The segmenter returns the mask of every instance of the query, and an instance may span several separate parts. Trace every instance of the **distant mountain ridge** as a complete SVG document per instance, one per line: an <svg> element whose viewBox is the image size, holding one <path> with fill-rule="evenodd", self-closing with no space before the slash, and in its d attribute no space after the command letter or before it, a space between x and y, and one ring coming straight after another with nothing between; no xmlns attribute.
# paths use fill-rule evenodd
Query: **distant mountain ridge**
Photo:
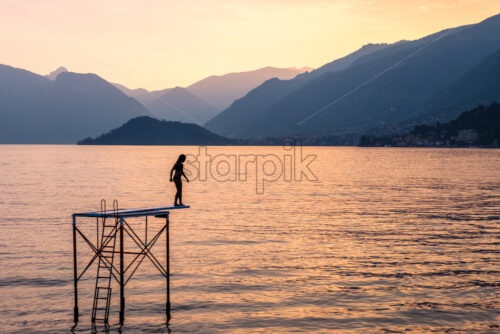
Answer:
<svg viewBox="0 0 500 334"><path fill-rule="evenodd" d="M144 89L137 89L131 90L119 84L113 84L127 95L136 99L148 109L156 118L167 120L193 123L201 125L218 113L218 110L193 94L185 88L179 87L150 92Z"/></svg>
<svg viewBox="0 0 500 334"><path fill-rule="evenodd" d="M243 138L322 133L355 133L362 134L372 129L385 128L443 108L442 102L437 96L452 86L466 73L472 70L500 47L500 14L476 24L445 30L414 41L405 41L385 46L362 56L352 62L344 69L323 74L301 83L300 76L293 80L284 81L270 80L250 92L243 98L238 100L206 124L208 129L225 136ZM453 103L447 108L462 111L459 104ZM472 97L467 104L478 103ZM497 87L499 83L489 81L489 84ZM334 102L334 106L321 110ZM488 90L496 91L494 87ZM457 116L451 114L447 117Z"/></svg>
<svg viewBox="0 0 500 334"><path fill-rule="evenodd" d="M214 75L201 80L185 88L177 87L154 91L149 91L141 88L132 90L120 84L114 84L126 94L136 99L149 109L153 115L161 119L195 123L200 125L210 120L221 111L229 106L234 100L243 96L249 91L268 79L276 77L283 79L292 78L312 68L307 67L301 68L286 68L266 67L257 70L231 73L218 76Z"/></svg>
<svg viewBox="0 0 500 334"><path fill-rule="evenodd" d="M61 73L66 72L68 72L67 68L61 66L44 77L46 77L52 81L56 80L57 76Z"/></svg>
<svg viewBox="0 0 500 334"><path fill-rule="evenodd" d="M142 115L150 115L169 120L177 120L201 125L218 113L218 109L210 105L185 88L179 87L150 92L144 89L131 90L119 84L111 84L95 74L84 74L69 72L67 68L61 67L44 76L6 65L0 65L0 143L42 143L47 144L74 143L83 137L95 136L119 125L132 118ZM295 70L286 69L287 76Z"/></svg>
<svg viewBox="0 0 500 334"><path fill-rule="evenodd" d="M332 61L322 66L315 70L299 75L297 79L305 79L310 80L321 76L327 73L334 72L338 72L346 69L352 65L356 60L380 50L385 48L390 45L386 43L370 43L363 46L359 49L345 56L338 59ZM396 43L400 44L408 41L401 41Z"/></svg>
<svg viewBox="0 0 500 334"><path fill-rule="evenodd" d="M127 96L103 79L94 74L81 74L61 71L54 80L28 71L0 64L0 143L38 143L49 144L74 143L83 137L97 135L121 124L131 118L143 115L150 115L149 111L134 99Z"/></svg>
<svg viewBox="0 0 500 334"><path fill-rule="evenodd" d="M253 71L208 77L186 88L178 87L150 92L144 89L131 90L119 84L113 85L96 75L73 73L62 67L45 76L0 64L0 143L73 143L82 137L95 136L138 116L146 115L206 125L207 129L226 137L264 139L268 137L311 136L318 138L337 138L340 143L344 135L351 140L357 136L385 131L395 133L418 122L447 121L456 117L459 111L500 100L500 14L479 23L445 30L413 41L402 41L392 44L368 44L353 53L324 65L315 70L290 68L283 69L268 67ZM221 112L213 103L231 103L229 107ZM264 81L253 89L249 88L259 81Z"/></svg>
<svg viewBox="0 0 500 334"><path fill-rule="evenodd" d="M229 73L222 75L214 75L201 80L187 87L188 90L220 111L230 106L235 100L244 96L251 90L268 80L272 78L277 78L283 80L291 79L301 74L313 70L309 67L295 68L280 68L270 66L250 71Z"/></svg>
<svg viewBox="0 0 500 334"><path fill-rule="evenodd" d="M244 97L236 101L227 109L217 115L205 125L214 132L220 132L230 137L244 137L248 138L253 136L246 133L245 128L242 129L237 126L232 128L231 124L237 125L241 123L252 122L265 116L269 108L300 88L305 86L312 80L332 72L338 72L348 68L353 63L360 58L380 50L388 46L388 44L368 44L346 56L335 60L322 66L316 70L301 74L290 80L281 80L274 78L267 81L250 92ZM270 136L274 136L274 134L266 134Z"/></svg>

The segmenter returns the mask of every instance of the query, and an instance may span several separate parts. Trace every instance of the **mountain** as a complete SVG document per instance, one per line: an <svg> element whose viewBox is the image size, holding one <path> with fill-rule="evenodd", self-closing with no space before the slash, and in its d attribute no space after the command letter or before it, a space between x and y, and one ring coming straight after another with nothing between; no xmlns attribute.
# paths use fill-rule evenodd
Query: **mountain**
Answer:
<svg viewBox="0 0 500 334"><path fill-rule="evenodd" d="M228 107L237 99L242 97L247 93L267 80L273 78L278 78L284 80L293 78L302 73L312 70L310 67L296 68L287 68L266 67L251 71L231 73L219 76L213 75L197 82L187 87L189 91L216 108L220 111Z"/></svg>
<svg viewBox="0 0 500 334"><path fill-rule="evenodd" d="M359 49L343 57L326 64L311 72L307 72L301 75L300 74L298 79L305 79L309 80L320 76L330 72L338 72L346 69L349 67L358 59L383 49L390 44L384 43L375 44L371 43L363 46ZM401 41L396 44L401 44L407 41Z"/></svg>
<svg viewBox="0 0 500 334"><path fill-rule="evenodd" d="M219 112L219 110L197 97L185 88L179 87L150 92L144 89L139 89L131 90L119 84L114 85L129 96L134 98L146 107L155 116L160 119L193 123L203 124Z"/></svg>
<svg viewBox="0 0 500 334"><path fill-rule="evenodd" d="M127 96L108 82L94 74L80 74L69 72L60 72L54 81L47 78L28 71L0 64L0 143L42 143L47 144L58 143L74 143L79 139L89 135L94 136L119 125L133 117L150 114L148 110L134 99Z"/></svg>
<svg viewBox="0 0 500 334"><path fill-rule="evenodd" d="M67 72L69 71L64 67L61 66L44 77L46 77L52 81L56 80L57 77L60 73Z"/></svg>
<svg viewBox="0 0 500 334"><path fill-rule="evenodd" d="M267 81L250 92L243 98L236 101L227 109L220 113L206 124L206 126L216 132L226 133L224 134L231 137L243 136L251 138L252 134L245 134L245 129L235 128L231 131L231 124L244 123L246 120L251 122L264 117L268 109L285 97L308 84L311 80L322 76L331 72L339 72L348 68L352 63L360 58L385 48L389 44L367 44L353 53L326 64L315 70L301 74L290 80L281 80L274 78Z"/></svg>
<svg viewBox="0 0 500 334"><path fill-rule="evenodd" d="M500 47L500 14L476 24L445 30L414 41L406 41L388 45L371 53L361 56L344 69L320 75L301 84L288 82L284 84L276 82L267 82L252 91L207 123L207 128L222 135L240 137L278 136L296 134L333 133L364 133L370 129L383 128L412 119L429 112L429 107L439 110L445 101L437 97L454 85L462 76L471 71ZM267 101L268 96L278 96ZM498 80L489 84L499 85ZM283 89L288 84L292 89ZM471 98L470 103L476 102Z"/></svg>
<svg viewBox="0 0 500 334"><path fill-rule="evenodd" d="M129 96L135 98L151 111L153 115L161 119L203 124L211 119L221 111L230 105L235 99L240 97L266 80L275 77L285 79L291 78L310 69L306 67L302 69L265 67L257 70L237 73L231 73L219 76L211 76L195 83L186 88L178 87L155 91L148 91L141 88L132 90L120 84L114 85Z"/></svg>
<svg viewBox="0 0 500 334"><path fill-rule="evenodd" d="M362 136L360 146L456 146L471 146L469 145L482 146L499 147L500 143L500 104L493 103L486 107L482 105L471 110L461 113L457 118L450 122L444 124L438 123L431 125L422 124L414 127L413 131L409 133L401 135L380 137L372 136Z"/></svg>
<svg viewBox="0 0 500 334"><path fill-rule="evenodd" d="M443 121L451 119L457 116L459 110L465 110L470 109L477 105L488 105L495 101L500 101L500 85L499 81L500 75L500 47L492 54L486 57L481 63L474 67L433 98L428 108L433 111L429 114L425 114L419 119L428 122Z"/></svg>
<svg viewBox="0 0 500 334"><path fill-rule="evenodd" d="M141 116L130 120L121 126L105 134L101 135L94 139L88 138L78 142L79 145L227 145L233 143L229 139L219 136L198 125L178 122L159 120L146 116Z"/></svg>

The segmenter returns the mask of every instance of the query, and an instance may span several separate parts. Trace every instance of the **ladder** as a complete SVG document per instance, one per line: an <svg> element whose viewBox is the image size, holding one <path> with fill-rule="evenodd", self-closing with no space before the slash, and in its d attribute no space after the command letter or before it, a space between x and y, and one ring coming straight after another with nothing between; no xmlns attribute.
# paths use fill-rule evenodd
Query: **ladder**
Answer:
<svg viewBox="0 0 500 334"><path fill-rule="evenodd" d="M102 219L102 228L99 248L100 254L98 264L92 312L92 323L94 324L98 321L103 323L104 325L108 325L109 313L111 298L111 290L112 271L114 259L119 219L115 216L118 210L118 204L116 200L113 202L114 216L113 223L107 221L105 216ZM106 204L103 199L101 202L101 211L106 212Z"/></svg>

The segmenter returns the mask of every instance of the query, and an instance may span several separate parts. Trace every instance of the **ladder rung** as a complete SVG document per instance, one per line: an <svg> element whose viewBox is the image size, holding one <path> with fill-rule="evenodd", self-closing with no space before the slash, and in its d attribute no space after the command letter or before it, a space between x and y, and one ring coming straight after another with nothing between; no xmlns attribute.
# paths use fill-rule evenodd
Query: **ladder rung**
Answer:
<svg viewBox="0 0 500 334"><path fill-rule="evenodd" d="M111 278L111 276L99 276L96 278Z"/></svg>
<svg viewBox="0 0 500 334"><path fill-rule="evenodd" d="M100 289L106 289L110 290L112 288L108 287L100 287L98 286L95 288Z"/></svg>

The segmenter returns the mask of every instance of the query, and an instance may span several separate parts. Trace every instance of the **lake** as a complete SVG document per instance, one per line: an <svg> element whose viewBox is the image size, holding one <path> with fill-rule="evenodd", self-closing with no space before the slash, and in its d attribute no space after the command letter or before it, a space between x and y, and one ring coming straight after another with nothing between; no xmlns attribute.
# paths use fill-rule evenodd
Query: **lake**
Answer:
<svg viewBox="0 0 500 334"><path fill-rule="evenodd" d="M310 157L308 166L300 166L300 148L280 147L209 147L201 150L212 159L207 167L192 173L192 182L184 184L184 201L191 209L171 211L171 287L172 321L165 326L165 280L146 259L126 288L125 333L290 333L410 333L433 332L462 333L499 333L500 322L500 149L302 147L302 157ZM72 213L99 210L101 198L107 199L108 209L116 198L121 208L149 207L173 204L174 186L168 179L170 168L180 153L199 155L199 147L177 147L0 145L0 333L70 333L73 317ZM75 333L90 333L91 307L96 270L93 265L80 282L80 320ZM117 332L118 310L118 288L114 284L111 312L111 332ZM165 261L165 242L162 238L153 250L160 260ZM90 258L90 249L79 241L81 265ZM81 228L91 233L96 223L91 220ZM150 219L151 228L158 228L163 221Z"/></svg>

